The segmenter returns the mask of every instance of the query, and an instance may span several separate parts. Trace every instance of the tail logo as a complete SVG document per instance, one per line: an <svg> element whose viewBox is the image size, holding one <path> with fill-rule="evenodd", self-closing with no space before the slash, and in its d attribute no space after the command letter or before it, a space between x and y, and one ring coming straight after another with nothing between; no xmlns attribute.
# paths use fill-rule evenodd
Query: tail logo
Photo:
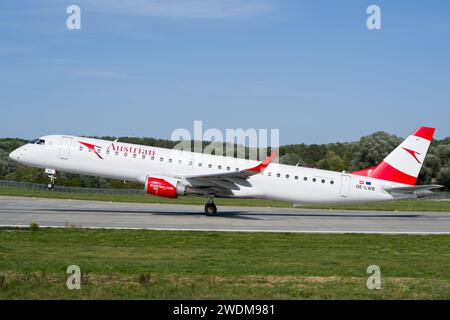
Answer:
<svg viewBox="0 0 450 320"><path fill-rule="evenodd" d="M407 152L412 156L413 156L416 161L420 164L422 164L418 158L418 157L416 156L421 154L417 152L410 149L404 148L403 146L402 150L403 149Z"/></svg>
<svg viewBox="0 0 450 320"><path fill-rule="evenodd" d="M92 152L94 152L99 158L103 160L103 159L97 151L97 149L95 148L101 149L101 147L91 144L79 141L77 141L81 144L87 147L89 149L87 150L92 150Z"/></svg>

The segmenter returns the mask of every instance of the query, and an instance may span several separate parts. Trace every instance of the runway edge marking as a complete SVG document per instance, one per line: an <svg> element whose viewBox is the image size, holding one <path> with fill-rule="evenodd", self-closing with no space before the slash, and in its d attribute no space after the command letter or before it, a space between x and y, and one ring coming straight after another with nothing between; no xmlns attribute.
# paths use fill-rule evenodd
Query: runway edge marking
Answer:
<svg viewBox="0 0 450 320"><path fill-rule="evenodd" d="M234 229L214 229L176 228L147 228L125 227L108 227L86 226L76 226L75 229L110 230L136 230L159 231L184 231L207 232L231 232L254 233L288 233L311 234L369 234L392 235L450 235L450 231L433 231L429 232L417 231L370 231L348 230L334 231L336 230L256 230ZM9 228L25 229L29 226L23 225L12 225L0 224L0 227ZM40 225L39 228L70 229L70 227L64 226L56 226Z"/></svg>

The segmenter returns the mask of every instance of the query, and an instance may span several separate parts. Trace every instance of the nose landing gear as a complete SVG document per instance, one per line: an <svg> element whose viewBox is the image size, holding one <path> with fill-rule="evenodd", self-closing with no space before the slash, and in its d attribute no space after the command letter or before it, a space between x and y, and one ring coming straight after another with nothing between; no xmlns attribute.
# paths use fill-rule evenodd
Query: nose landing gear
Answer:
<svg viewBox="0 0 450 320"><path fill-rule="evenodd" d="M50 181L47 186L48 191L49 190L52 190L54 188L55 182L54 180L57 178L54 177L50 177Z"/></svg>
<svg viewBox="0 0 450 320"><path fill-rule="evenodd" d="M213 196L210 196L208 202L205 206L205 212L207 216L213 216L217 215L217 208L213 200Z"/></svg>
<svg viewBox="0 0 450 320"><path fill-rule="evenodd" d="M48 191L53 189L55 185L56 176L56 170L52 169L47 169L46 168L45 173L48 174L48 177L50 180L47 186Z"/></svg>

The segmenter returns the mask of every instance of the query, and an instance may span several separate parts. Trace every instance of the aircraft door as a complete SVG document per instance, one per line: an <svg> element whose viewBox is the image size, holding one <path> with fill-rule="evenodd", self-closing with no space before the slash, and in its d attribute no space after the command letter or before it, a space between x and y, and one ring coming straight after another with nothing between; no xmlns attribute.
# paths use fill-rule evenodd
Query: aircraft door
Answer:
<svg viewBox="0 0 450 320"><path fill-rule="evenodd" d="M62 137L59 151L59 155L60 159L66 160L69 159L70 155L70 147L72 143L72 138L70 137Z"/></svg>
<svg viewBox="0 0 450 320"><path fill-rule="evenodd" d="M348 197L350 192L351 178L349 175L342 175L341 178L341 184L340 193L341 197Z"/></svg>

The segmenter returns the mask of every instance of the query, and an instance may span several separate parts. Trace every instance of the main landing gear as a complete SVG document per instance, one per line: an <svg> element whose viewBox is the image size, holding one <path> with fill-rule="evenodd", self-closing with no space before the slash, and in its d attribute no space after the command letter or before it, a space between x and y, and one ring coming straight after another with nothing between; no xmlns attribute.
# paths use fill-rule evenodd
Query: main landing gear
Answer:
<svg viewBox="0 0 450 320"><path fill-rule="evenodd" d="M205 212L207 216L213 216L217 215L217 208L213 200L213 197L209 197L208 203L205 206Z"/></svg>
<svg viewBox="0 0 450 320"><path fill-rule="evenodd" d="M48 177L50 180L47 186L48 191L53 189L55 185L56 176L56 170L50 169L46 169L45 172L47 175L48 173Z"/></svg>

